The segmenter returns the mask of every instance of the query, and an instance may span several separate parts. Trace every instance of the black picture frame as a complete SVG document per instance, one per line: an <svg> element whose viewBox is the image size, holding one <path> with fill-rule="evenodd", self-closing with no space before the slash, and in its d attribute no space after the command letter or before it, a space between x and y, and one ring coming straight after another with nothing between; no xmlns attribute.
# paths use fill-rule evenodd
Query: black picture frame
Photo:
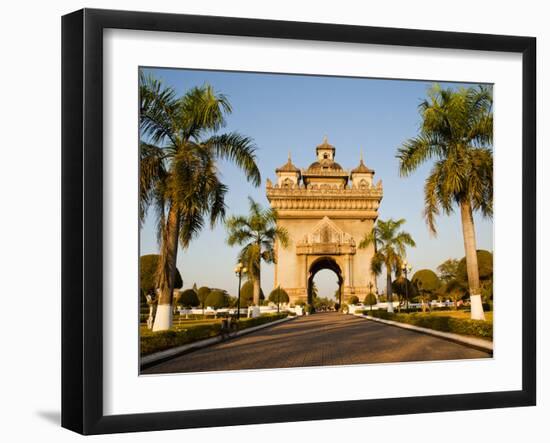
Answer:
<svg viewBox="0 0 550 443"><path fill-rule="evenodd" d="M83 434L95 434L343 418L526 406L536 405L536 38L525 37L432 31L190 15L85 9L63 16L62 21L62 426ZM508 52L522 54L522 193L523 197L522 216L522 390L512 391L329 402L275 405L106 416L103 412L102 274L103 258L103 174L102 125L103 30L108 28L339 42Z"/></svg>

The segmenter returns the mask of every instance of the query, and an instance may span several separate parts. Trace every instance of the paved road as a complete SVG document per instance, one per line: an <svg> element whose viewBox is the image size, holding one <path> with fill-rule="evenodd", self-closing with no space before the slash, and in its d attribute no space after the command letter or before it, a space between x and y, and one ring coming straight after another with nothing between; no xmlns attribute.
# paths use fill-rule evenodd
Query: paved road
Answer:
<svg viewBox="0 0 550 443"><path fill-rule="evenodd" d="M339 313L319 313L314 315L302 317L237 338L189 353L144 370L145 374L276 368L414 361L485 358L490 357L488 353L435 337Z"/></svg>

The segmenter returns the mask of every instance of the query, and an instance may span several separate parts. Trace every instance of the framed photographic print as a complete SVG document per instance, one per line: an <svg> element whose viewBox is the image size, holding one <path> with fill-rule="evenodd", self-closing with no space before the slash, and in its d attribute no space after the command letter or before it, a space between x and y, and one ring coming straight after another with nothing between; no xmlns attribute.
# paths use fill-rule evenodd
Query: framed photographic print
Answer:
<svg viewBox="0 0 550 443"><path fill-rule="evenodd" d="M93 434L535 405L536 400L535 267L536 248L535 79L535 38L233 18L85 9L62 17L62 140L63 203L62 426L84 434Z"/></svg>

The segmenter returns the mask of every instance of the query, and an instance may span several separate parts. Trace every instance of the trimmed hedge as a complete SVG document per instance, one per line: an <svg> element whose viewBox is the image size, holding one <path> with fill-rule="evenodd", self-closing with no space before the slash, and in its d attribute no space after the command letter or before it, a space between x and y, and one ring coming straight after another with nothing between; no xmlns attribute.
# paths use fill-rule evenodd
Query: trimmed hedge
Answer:
<svg viewBox="0 0 550 443"><path fill-rule="evenodd" d="M409 314L391 313L381 310L374 311L363 311L362 313L375 317L388 320L415 325L420 327L432 329L439 331L493 339L493 322L482 320L460 319L447 316L433 316L422 314L413 313Z"/></svg>
<svg viewBox="0 0 550 443"><path fill-rule="evenodd" d="M196 341L220 335L222 328L222 324L220 320L204 320L202 321L187 321L179 328L172 329L167 331L155 332L150 331L145 328L141 328L140 349L141 357L157 352L180 346ZM237 330L240 330L267 323L287 317L288 313L282 313L278 314L270 314L254 318L241 318L237 325Z"/></svg>
<svg viewBox="0 0 550 443"><path fill-rule="evenodd" d="M219 335L221 331L221 321L216 323L200 324L191 324L181 329L172 329L167 331L153 332L150 331L142 332L140 342L140 354L143 356L168 349L190 343L195 341L212 337Z"/></svg>

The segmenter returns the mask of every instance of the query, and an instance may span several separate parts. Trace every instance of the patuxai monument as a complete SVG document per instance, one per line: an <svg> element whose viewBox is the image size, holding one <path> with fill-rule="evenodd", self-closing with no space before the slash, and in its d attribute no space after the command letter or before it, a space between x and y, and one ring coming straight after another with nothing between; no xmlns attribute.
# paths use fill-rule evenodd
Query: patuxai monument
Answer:
<svg viewBox="0 0 550 443"><path fill-rule="evenodd" d="M289 153L287 163L275 170L277 178L275 185L268 179L265 188L270 205L278 211L277 223L288 231L290 243L286 248L276 245L276 259L274 279L274 286L286 289L292 303L305 298L311 303L311 286L316 273L323 269L333 270L338 279L341 301L345 302L355 294L361 301L370 290L376 291L376 280L370 268L370 263L375 251L373 246L363 249L358 248L360 241L372 228L378 216L378 210L383 194L381 181L374 183L374 172L364 164L362 155L358 166L350 171L343 168L335 161L336 148L328 143L326 136L323 143L316 147L316 159L307 169L300 169L293 164Z"/></svg>

